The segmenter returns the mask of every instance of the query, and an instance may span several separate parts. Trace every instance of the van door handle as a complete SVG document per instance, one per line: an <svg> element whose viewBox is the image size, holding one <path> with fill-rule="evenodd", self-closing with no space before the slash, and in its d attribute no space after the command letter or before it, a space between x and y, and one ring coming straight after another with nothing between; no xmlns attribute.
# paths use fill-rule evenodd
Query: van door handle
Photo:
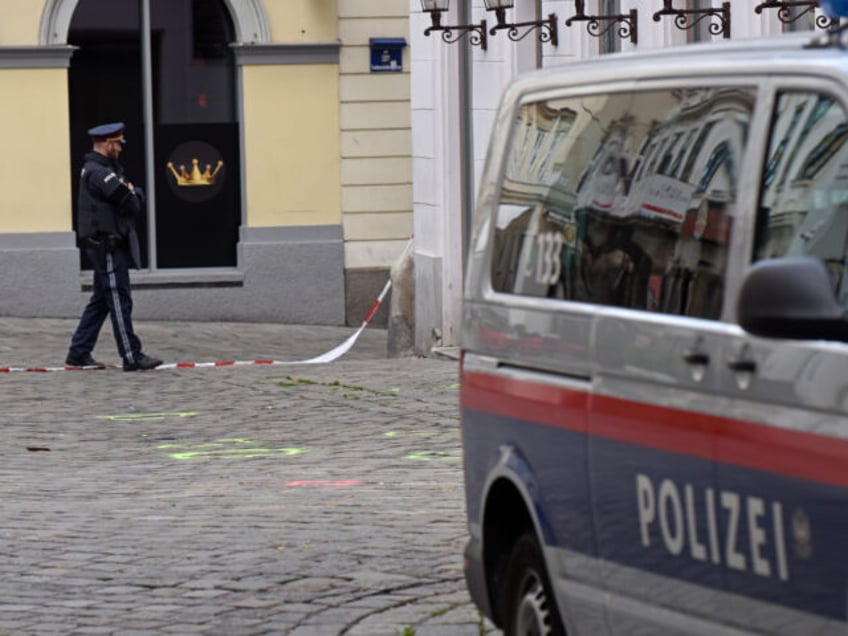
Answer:
<svg viewBox="0 0 848 636"><path fill-rule="evenodd" d="M744 343L738 351L735 358L729 359L727 363L728 368L737 373L744 374L752 374L756 372L757 366L756 362L750 355L750 348L748 343Z"/></svg>
<svg viewBox="0 0 848 636"><path fill-rule="evenodd" d="M706 375L707 366L709 365L710 359L708 354L698 350L698 343L693 349L685 351L682 356L684 361L689 365L689 369L692 381L698 383L702 382Z"/></svg>
<svg viewBox="0 0 848 636"><path fill-rule="evenodd" d="M694 351L687 351L683 353L683 358L685 362L691 365L701 365L705 366L709 364L710 359L708 354L696 350Z"/></svg>
<svg viewBox="0 0 848 636"><path fill-rule="evenodd" d="M756 373L757 365L755 361L749 359L739 358L727 361L727 365L732 371L742 373Z"/></svg>

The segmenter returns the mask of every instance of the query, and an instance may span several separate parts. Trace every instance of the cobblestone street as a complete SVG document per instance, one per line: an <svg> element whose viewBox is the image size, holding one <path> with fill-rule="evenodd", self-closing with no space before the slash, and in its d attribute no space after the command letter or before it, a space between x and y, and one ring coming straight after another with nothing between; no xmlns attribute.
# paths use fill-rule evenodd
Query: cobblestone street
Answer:
<svg viewBox="0 0 848 636"><path fill-rule="evenodd" d="M462 550L466 536L458 410L457 363L440 357L385 360L386 331L366 329L353 349L338 362L316 365L277 364L125 373L118 370L1 373L3 519L0 529L0 634L257 634L395 636L476 636L496 633L471 604L463 579ZM353 329L271 325L139 323L138 330L147 351L169 362L270 359L296 361L317 355L343 341ZM74 321L0 319L0 366L62 366ZM94 357L115 364L117 358L107 325Z"/></svg>

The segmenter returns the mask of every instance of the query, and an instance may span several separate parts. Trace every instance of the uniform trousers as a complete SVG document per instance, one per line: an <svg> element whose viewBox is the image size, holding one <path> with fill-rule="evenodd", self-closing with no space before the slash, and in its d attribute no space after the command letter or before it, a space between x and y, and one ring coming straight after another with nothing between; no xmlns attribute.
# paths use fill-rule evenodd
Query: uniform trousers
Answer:
<svg viewBox="0 0 848 636"><path fill-rule="evenodd" d="M111 317L113 332L119 353L124 361L132 363L138 359L142 348L140 340L135 334L132 323L132 302L129 272L130 255L127 249L119 248L104 254L93 249L88 249L87 254L93 266L93 294L84 310L78 326L72 338L68 356L82 360L93 351L101 328L107 316Z"/></svg>

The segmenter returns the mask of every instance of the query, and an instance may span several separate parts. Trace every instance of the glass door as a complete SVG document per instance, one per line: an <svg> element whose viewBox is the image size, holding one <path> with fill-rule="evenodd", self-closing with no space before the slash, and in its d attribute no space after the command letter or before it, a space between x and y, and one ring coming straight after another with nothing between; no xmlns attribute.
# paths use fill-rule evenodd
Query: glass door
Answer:
<svg viewBox="0 0 848 636"><path fill-rule="evenodd" d="M235 66L230 44L234 38L234 25L223 0L79 0L69 30L69 43L78 47L71 61L69 76L73 201L76 208L79 172L83 156L91 147L85 130L102 122L125 121L128 143L121 159L132 182L148 187L147 219L140 227L144 266L151 269L235 267L238 230L241 220L239 134L235 100ZM146 51L149 50L150 83L146 85L144 73ZM150 117L145 117L145 100L151 105ZM153 122L149 135L144 122Z"/></svg>

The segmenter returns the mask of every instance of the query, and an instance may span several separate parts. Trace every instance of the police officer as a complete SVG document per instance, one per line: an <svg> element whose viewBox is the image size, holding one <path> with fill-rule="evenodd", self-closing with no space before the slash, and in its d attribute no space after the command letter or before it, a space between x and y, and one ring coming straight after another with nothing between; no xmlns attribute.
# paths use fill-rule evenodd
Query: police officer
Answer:
<svg viewBox="0 0 848 636"><path fill-rule="evenodd" d="M78 208L78 239L93 266L93 292L72 338L66 362L70 366L104 366L93 359L92 354L101 327L107 316L111 317L114 335L125 371L148 370L162 364L162 360L144 354L141 349L141 342L134 332L131 318L132 304L129 270L130 262L137 270L141 266L139 244L135 226L136 220L142 213L144 200L142 191L124 178L123 167L117 162L125 143L123 122L99 125L87 131L93 142L93 149L85 155L80 177Z"/></svg>

